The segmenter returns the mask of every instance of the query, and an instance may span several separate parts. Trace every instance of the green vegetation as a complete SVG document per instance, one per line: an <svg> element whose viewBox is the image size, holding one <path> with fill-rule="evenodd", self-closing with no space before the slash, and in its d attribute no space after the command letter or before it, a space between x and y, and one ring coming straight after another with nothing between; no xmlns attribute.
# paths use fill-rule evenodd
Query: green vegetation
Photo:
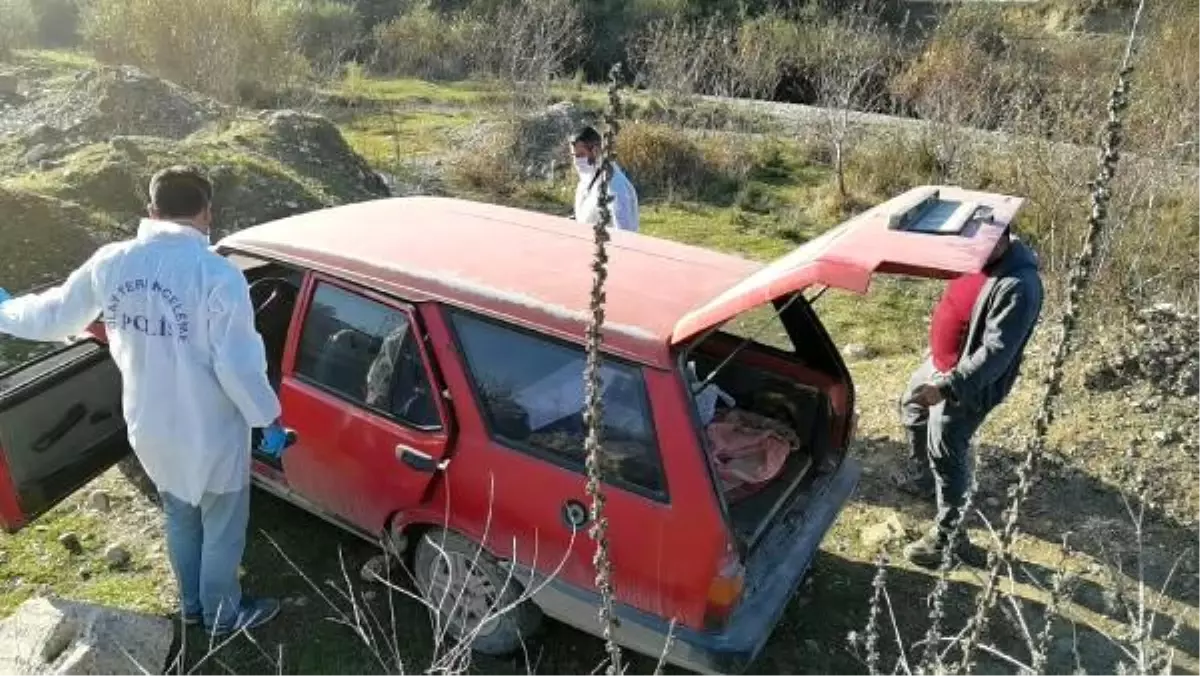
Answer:
<svg viewBox="0 0 1200 676"><path fill-rule="evenodd" d="M36 19L30 8L29 3L24 0L0 0L0 58L7 57L13 50L29 46L36 24Z"/></svg>

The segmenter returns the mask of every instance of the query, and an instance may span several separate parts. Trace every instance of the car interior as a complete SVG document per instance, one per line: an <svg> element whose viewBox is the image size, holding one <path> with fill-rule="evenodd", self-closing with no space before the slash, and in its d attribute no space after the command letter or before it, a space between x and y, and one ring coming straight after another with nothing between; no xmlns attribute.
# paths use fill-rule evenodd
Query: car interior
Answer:
<svg viewBox="0 0 1200 676"><path fill-rule="evenodd" d="M303 273L277 264L268 263L244 270L249 285L251 301L255 311L255 327L263 338L268 361L268 378L277 392L280 386L282 364L288 330L303 280Z"/></svg>
<svg viewBox="0 0 1200 676"><path fill-rule="evenodd" d="M330 317L321 319L337 324L327 332L317 332L328 336L318 351L312 375L321 384L420 427L436 427L441 421L427 383L419 349L406 326L383 338L366 333ZM268 364L268 378L277 393L281 385L283 360L288 333L304 278L303 272L279 264L241 259L240 263L249 284L251 301L255 311L255 327L263 338Z"/></svg>
<svg viewBox="0 0 1200 676"><path fill-rule="evenodd" d="M772 514L812 472L821 470L831 452L832 412L828 396L818 388L795 382L745 364L740 364L735 360L720 371L712 381L736 401L736 407L779 422L795 432L800 442L774 476L758 483L743 485L725 494L734 529L744 540L753 541ZM697 375L703 380L718 366L720 360L697 350L691 354L696 362Z"/></svg>

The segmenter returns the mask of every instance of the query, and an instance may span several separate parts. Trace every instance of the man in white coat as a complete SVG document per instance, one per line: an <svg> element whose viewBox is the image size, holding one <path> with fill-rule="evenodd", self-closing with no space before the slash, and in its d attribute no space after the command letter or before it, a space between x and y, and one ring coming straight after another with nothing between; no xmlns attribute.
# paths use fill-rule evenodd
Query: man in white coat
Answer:
<svg viewBox="0 0 1200 676"><path fill-rule="evenodd" d="M587 225L594 225L600 222L599 199L601 181L600 170L602 136L592 127L588 126L581 129L569 140L574 163L579 179L575 195L574 220ZM612 217L612 226L618 229L637 232L639 228L639 213L637 193L624 172L614 163L613 172L608 191L612 199L609 205Z"/></svg>
<svg viewBox="0 0 1200 676"><path fill-rule="evenodd" d="M245 544L249 513L251 428L264 428L262 451L276 455L284 449L286 434L279 422L280 404L268 381L263 341L256 331L246 279L233 264L209 249L212 185L198 169L172 166L157 173L150 182L149 218L142 220L135 239L103 246L61 285L44 293L12 298L0 288L0 332L23 338L44 341L62 340L79 333L100 316L104 322L111 355L122 374L124 415L132 448L162 497L169 554L180 590L183 620L219 634L256 627L278 615L280 605L274 600L243 597L237 575Z"/></svg>

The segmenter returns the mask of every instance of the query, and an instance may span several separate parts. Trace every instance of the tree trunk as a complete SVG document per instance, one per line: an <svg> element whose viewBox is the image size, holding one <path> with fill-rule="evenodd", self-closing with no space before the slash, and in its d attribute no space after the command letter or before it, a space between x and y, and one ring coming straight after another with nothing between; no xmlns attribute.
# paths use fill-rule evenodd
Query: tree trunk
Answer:
<svg viewBox="0 0 1200 676"><path fill-rule="evenodd" d="M834 156L837 185L839 196L843 198L847 198L847 193L845 184L843 150L843 144L841 140L834 142Z"/></svg>

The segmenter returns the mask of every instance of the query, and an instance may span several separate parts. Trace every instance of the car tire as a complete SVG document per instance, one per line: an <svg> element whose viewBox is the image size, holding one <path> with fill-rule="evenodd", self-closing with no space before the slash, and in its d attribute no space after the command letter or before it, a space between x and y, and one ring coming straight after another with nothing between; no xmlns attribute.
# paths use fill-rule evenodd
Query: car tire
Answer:
<svg viewBox="0 0 1200 676"><path fill-rule="evenodd" d="M472 650L485 655L506 656L518 651L540 628L543 617L541 610L530 599L523 599L526 590L491 554L461 535L440 529L424 533L419 539L414 556L414 580L431 613L436 631L442 627L449 638L469 642Z"/></svg>

